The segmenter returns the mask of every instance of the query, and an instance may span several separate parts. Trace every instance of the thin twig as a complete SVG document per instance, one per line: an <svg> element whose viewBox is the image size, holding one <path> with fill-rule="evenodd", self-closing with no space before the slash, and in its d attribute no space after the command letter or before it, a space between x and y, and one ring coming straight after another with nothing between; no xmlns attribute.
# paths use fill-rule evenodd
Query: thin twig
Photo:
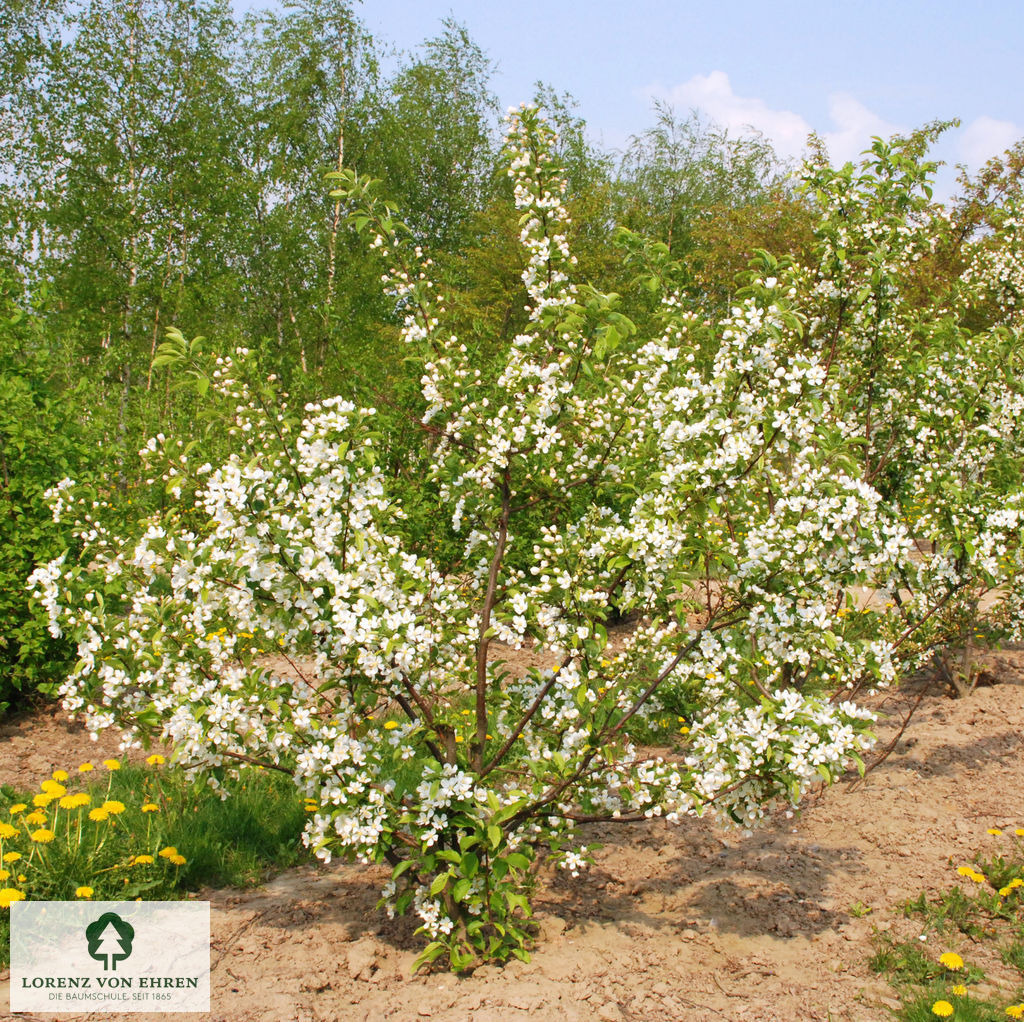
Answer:
<svg viewBox="0 0 1024 1022"><path fill-rule="evenodd" d="M905 717L897 733L883 751L870 765L866 767L863 775L850 782L847 788L848 791L853 791L863 782L867 775L888 758L899 742L926 693L926 689L922 689L913 705Z"/></svg>

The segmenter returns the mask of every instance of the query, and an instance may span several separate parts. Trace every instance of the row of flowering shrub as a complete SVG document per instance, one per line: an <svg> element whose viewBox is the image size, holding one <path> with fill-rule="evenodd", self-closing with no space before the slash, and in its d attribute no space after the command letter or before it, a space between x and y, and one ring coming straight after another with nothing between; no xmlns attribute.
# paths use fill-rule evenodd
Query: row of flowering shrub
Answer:
<svg viewBox="0 0 1024 1022"><path fill-rule="evenodd" d="M97 729L122 726L131 742L153 736L176 747L182 762L215 778L239 763L288 769L313 806L304 839L325 860L337 853L394 867L382 901L389 912L416 911L427 939L424 962L446 954L453 967L527 953L530 880L545 859L574 873L587 861L580 823L713 813L744 827L856 763L871 743L871 716L852 699L937 653L957 684L971 685L970 647L1018 633L1020 623L1021 431L1020 342L1015 310L981 334L962 324L1012 285L1003 253L1016 245L1016 220L980 243L951 292L911 301L926 262L949 230L912 143L876 144L860 169L808 165L804 182L819 213L817 263L801 266L763 254L728 316L713 322L679 296L665 248L623 235L624 250L661 303L653 329L642 333L610 296L575 279L562 177L549 156L551 133L535 109L511 115L507 163L520 219L530 323L496 368L477 363L474 347L444 328L450 302L430 281L430 265L370 181L338 174L338 192L382 259L384 283L404 318L403 338L422 375L423 486L435 491L462 552L447 564L413 541L390 464L395 455L370 410L330 398L293 415L251 376L244 350L216 362L210 390L225 406L239 453L221 465L197 464L189 448L157 436L148 453L173 500L137 537L112 536L90 516L91 496L66 481L53 491L55 515L74 518L87 551L79 564L60 558L37 570L33 583L55 631L74 635L81 659L62 690L66 706ZM680 755L652 755L629 740L634 724L685 706L690 726ZM504 669L498 644L543 648L548 666L515 677ZM610 647L606 627L613 615L631 615L639 624ZM1000 612L980 625L979 604L998 589ZM172 335L163 358L187 357L185 339Z"/></svg>

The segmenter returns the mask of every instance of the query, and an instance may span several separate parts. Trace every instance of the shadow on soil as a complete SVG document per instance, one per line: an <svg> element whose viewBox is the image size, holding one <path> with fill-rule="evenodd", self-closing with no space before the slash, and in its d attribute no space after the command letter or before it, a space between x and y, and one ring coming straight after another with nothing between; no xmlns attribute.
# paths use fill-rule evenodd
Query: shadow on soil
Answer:
<svg viewBox="0 0 1024 1022"><path fill-rule="evenodd" d="M857 873L861 850L852 847L830 848L811 847L780 832L776 824L747 838L737 836L726 843L698 823L690 833L685 823L674 829L662 826L660 847L652 847L652 825L641 825L647 833L638 834L631 825L597 837L606 847L619 849L586 875L572 881L556 876L536 901L539 910L555 913L580 929L610 921L639 924L652 930L683 930L728 932L743 936L811 936L847 921L848 915L822 906L829 877L834 869Z"/></svg>

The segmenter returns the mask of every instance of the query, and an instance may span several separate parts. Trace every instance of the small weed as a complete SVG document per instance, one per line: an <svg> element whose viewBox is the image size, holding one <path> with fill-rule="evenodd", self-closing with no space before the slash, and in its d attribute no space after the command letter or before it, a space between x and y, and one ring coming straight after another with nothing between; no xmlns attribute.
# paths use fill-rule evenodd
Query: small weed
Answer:
<svg viewBox="0 0 1024 1022"><path fill-rule="evenodd" d="M983 939L991 934L991 927L987 930L979 921L982 916L983 909L977 898L966 894L957 886L935 899L929 899L926 893L922 892L917 899L913 899L907 902L904 908L904 913L908 918L915 915L923 917L929 927L939 934L946 934L952 928L974 939Z"/></svg>
<svg viewBox="0 0 1024 1022"><path fill-rule="evenodd" d="M919 945L912 942L904 942L890 941L869 959L869 967L875 972L889 975L896 984L908 984L927 985L950 972L943 965L929 957ZM978 970L972 970L971 980L982 979L984 974Z"/></svg>

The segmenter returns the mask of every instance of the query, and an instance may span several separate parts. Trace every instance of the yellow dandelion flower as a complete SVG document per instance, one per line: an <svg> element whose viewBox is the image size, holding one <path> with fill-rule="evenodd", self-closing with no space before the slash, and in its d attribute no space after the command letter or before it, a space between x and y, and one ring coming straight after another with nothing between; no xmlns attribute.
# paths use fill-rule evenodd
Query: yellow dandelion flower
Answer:
<svg viewBox="0 0 1024 1022"><path fill-rule="evenodd" d="M946 969L955 971L963 968L964 963L962 957L958 954L954 952L946 952L940 956L939 961Z"/></svg>
<svg viewBox="0 0 1024 1022"><path fill-rule="evenodd" d="M143 865L152 864L156 861L153 856L147 854L143 854L134 857L131 864L136 865Z"/></svg>
<svg viewBox="0 0 1024 1022"><path fill-rule="evenodd" d="M20 883L25 883L27 878L24 874L19 874L16 880Z"/></svg>
<svg viewBox="0 0 1024 1022"><path fill-rule="evenodd" d="M40 826L45 823L47 818L45 813L41 810L37 810L23 817L26 823L31 826Z"/></svg>
<svg viewBox="0 0 1024 1022"><path fill-rule="evenodd" d="M46 808L53 801L56 796L46 793L41 793L34 796L32 803L35 806L39 808Z"/></svg>
<svg viewBox="0 0 1024 1022"><path fill-rule="evenodd" d="M15 851L11 851L4 854L2 858L4 862L11 863L16 861L22 858L22 853Z"/></svg>
<svg viewBox="0 0 1024 1022"><path fill-rule="evenodd" d="M976 872L971 875L970 879L976 883L984 883L986 879L985 875L979 872Z"/></svg>
<svg viewBox="0 0 1024 1022"><path fill-rule="evenodd" d="M68 796L71 803L71 808L78 808L86 806L90 804L91 798L89 794L83 792L79 792Z"/></svg>
<svg viewBox="0 0 1024 1022"><path fill-rule="evenodd" d="M66 787L55 780L51 779L46 779L40 785L41 791L54 798L64 795L67 791Z"/></svg>
<svg viewBox="0 0 1024 1022"><path fill-rule="evenodd" d="M1011 880L1009 884L1008 883L1009 888L1014 889L1024 886L1024 880L1018 877Z"/></svg>
<svg viewBox="0 0 1024 1022"><path fill-rule="evenodd" d="M997 828L990 828L985 832L989 835L994 836L999 836L1003 833L1001 829Z"/></svg>
<svg viewBox="0 0 1024 1022"><path fill-rule="evenodd" d="M12 816L16 815L24 811L28 806L24 803L16 803L10 807L9 812Z"/></svg>
<svg viewBox="0 0 1024 1022"><path fill-rule="evenodd" d="M385 722L384 727L387 730L393 730L399 727L398 722L393 720L389 720Z"/></svg>
<svg viewBox="0 0 1024 1022"><path fill-rule="evenodd" d="M117 815L124 812L126 807L123 802L116 800L108 800L103 803L101 808L105 810L112 815Z"/></svg>
<svg viewBox="0 0 1024 1022"><path fill-rule="evenodd" d="M317 812L319 807L314 804L306 804L304 808L306 813L313 813Z"/></svg>
<svg viewBox="0 0 1024 1022"><path fill-rule="evenodd" d="M187 861L185 857L179 854L174 855L167 857L171 863L177 866L184 865Z"/></svg>
<svg viewBox="0 0 1024 1022"><path fill-rule="evenodd" d="M1005 898L1012 894L1013 888L1008 885L999 889L998 893L1000 897Z"/></svg>
<svg viewBox="0 0 1024 1022"><path fill-rule="evenodd" d="M162 857L169 858L174 855L178 854L176 847L172 846L168 846L158 852L158 855Z"/></svg>
<svg viewBox="0 0 1024 1022"><path fill-rule="evenodd" d="M44 828L40 828L30 833L29 837L33 842L42 843L48 843L54 840L55 836L54 831Z"/></svg>
<svg viewBox="0 0 1024 1022"><path fill-rule="evenodd" d="M118 759L103 759L103 766L112 771L118 770L122 767Z"/></svg>
<svg viewBox="0 0 1024 1022"><path fill-rule="evenodd" d="M1005 1010L1005 1014L1010 1017L1016 1019L1024 1019L1024 1004L1017 1005L1010 1005ZM2 898L3 892L0 892L0 898Z"/></svg>
<svg viewBox="0 0 1024 1022"><path fill-rule="evenodd" d="M951 993L955 996L961 997L966 996L968 991L966 986L962 984L956 984L951 989Z"/></svg>
<svg viewBox="0 0 1024 1022"><path fill-rule="evenodd" d="M0 908L8 908L13 902L17 901L24 900L24 894L19 890L12 888L4 888L0 890Z"/></svg>
<svg viewBox="0 0 1024 1022"><path fill-rule="evenodd" d="M62 769L57 769L50 775L56 782L66 782L69 778L68 772Z"/></svg>
<svg viewBox="0 0 1024 1022"><path fill-rule="evenodd" d="M85 899L91 899L94 893L93 887L88 886L80 886L76 889L75 894L76 898Z"/></svg>
<svg viewBox="0 0 1024 1022"><path fill-rule="evenodd" d="M99 822L106 821L109 817L109 812L101 807L93 808L89 813L89 819L95 822Z"/></svg>
<svg viewBox="0 0 1024 1022"><path fill-rule="evenodd" d="M471 714L471 710L465 709L461 711L461 715L465 716L469 716Z"/></svg>
<svg viewBox="0 0 1024 1022"><path fill-rule="evenodd" d="M973 875L975 871L972 867L968 866L960 866L957 870L958 874L965 877L969 877Z"/></svg>
<svg viewBox="0 0 1024 1022"><path fill-rule="evenodd" d="M84 762L78 766L78 771L82 773L88 772L94 770L94 765L89 762Z"/></svg>
<svg viewBox="0 0 1024 1022"><path fill-rule="evenodd" d="M9 870L4 869L0 869L0 882L7 881L11 875Z"/></svg>
<svg viewBox="0 0 1024 1022"><path fill-rule="evenodd" d="M141 806L141 810L143 813L154 812L158 811L159 807L154 803L150 802L146 802Z"/></svg>
<svg viewBox="0 0 1024 1022"><path fill-rule="evenodd" d="M1024 828L1017 828L1014 832L1015 835L1019 837L1024 837Z"/></svg>
<svg viewBox="0 0 1024 1022"><path fill-rule="evenodd" d="M10 839L16 837L19 832L17 828L10 824L5 822L0 822L0 839Z"/></svg>
<svg viewBox="0 0 1024 1022"><path fill-rule="evenodd" d="M163 765L166 761L164 756L157 753L155 753L146 758L146 763L152 766L159 765Z"/></svg>
<svg viewBox="0 0 1024 1022"><path fill-rule="evenodd" d="M954 1013L953 1005L949 1002L944 1000L939 1000L934 1003L931 1008L932 1014L942 1018L946 1018L951 1017Z"/></svg>

